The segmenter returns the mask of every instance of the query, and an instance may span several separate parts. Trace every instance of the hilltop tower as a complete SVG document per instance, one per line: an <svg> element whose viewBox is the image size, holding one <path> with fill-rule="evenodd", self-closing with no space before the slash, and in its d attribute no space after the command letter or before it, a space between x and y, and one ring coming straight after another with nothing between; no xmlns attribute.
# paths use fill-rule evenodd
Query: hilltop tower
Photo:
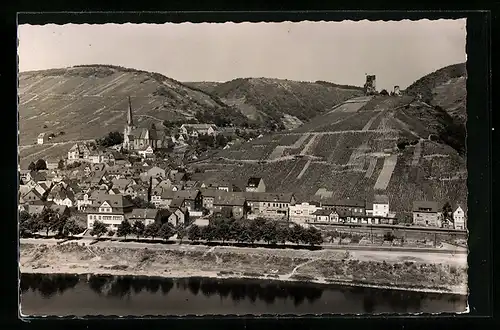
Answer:
<svg viewBox="0 0 500 330"><path fill-rule="evenodd" d="M136 129L135 124L134 126L133 118L131 102L130 95L128 98L127 123L124 129L124 135L123 148L127 150L131 149L131 145L130 136L132 135L132 131Z"/></svg>
<svg viewBox="0 0 500 330"><path fill-rule="evenodd" d="M376 76L374 75L366 75L366 81L364 87L364 91L366 95L371 95L376 94Z"/></svg>
<svg viewBox="0 0 500 330"><path fill-rule="evenodd" d="M401 95L400 88L397 84L395 87L394 85L394 95L399 96Z"/></svg>

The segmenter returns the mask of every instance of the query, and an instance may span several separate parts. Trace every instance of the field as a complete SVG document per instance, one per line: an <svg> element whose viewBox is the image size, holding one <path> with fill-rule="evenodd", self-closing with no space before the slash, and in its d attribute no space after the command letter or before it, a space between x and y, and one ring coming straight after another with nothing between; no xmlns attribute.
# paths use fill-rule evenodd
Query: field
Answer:
<svg viewBox="0 0 500 330"><path fill-rule="evenodd" d="M158 125L164 120L181 119L191 116L197 111L209 110L216 113L228 110L227 106L209 94L193 89L166 77L152 73L115 67L100 66L25 72L21 73L19 79L19 114L20 146L34 143L39 133L57 133L63 130L66 134L54 142L98 138L114 130L122 131L125 123L128 104L127 97L131 97L136 123L148 125L153 122ZM233 111L232 117L242 119L244 115Z"/></svg>

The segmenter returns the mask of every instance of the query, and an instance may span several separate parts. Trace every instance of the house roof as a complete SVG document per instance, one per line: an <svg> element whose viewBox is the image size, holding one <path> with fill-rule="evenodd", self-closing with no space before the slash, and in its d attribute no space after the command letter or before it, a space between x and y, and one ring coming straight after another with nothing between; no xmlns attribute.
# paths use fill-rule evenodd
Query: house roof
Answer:
<svg viewBox="0 0 500 330"><path fill-rule="evenodd" d="M389 203L389 199L387 195L374 195L373 203L376 204L387 204Z"/></svg>
<svg viewBox="0 0 500 330"><path fill-rule="evenodd" d="M185 198L181 197L177 197L173 199L169 206L169 208L181 208L185 200Z"/></svg>
<svg viewBox="0 0 500 330"><path fill-rule="evenodd" d="M433 201L414 201L413 204L413 212L423 212L434 213L438 212L438 203ZM425 209L429 209L426 212Z"/></svg>
<svg viewBox="0 0 500 330"><path fill-rule="evenodd" d="M222 191L224 193L214 197L214 200L213 205L230 206L242 206L244 205L246 201L245 197L240 194L234 193L230 193Z"/></svg>
<svg viewBox="0 0 500 330"><path fill-rule="evenodd" d="M251 177L248 179L247 186L250 187L257 187L262 179L260 178L255 177Z"/></svg>
<svg viewBox="0 0 500 330"><path fill-rule="evenodd" d="M102 205L102 203L107 202L113 208L125 208L130 207L134 205L131 200L127 196L121 195L112 195L104 193L101 193L96 196L94 203L92 203L92 207L98 207Z"/></svg>
<svg viewBox="0 0 500 330"><path fill-rule="evenodd" d="M36 189L32 189L30 190L26 193L24 194L23 198L29 194L31 193L35 195L36 197L40 199L42 196Z"/></svg>
<svg viewBox="0 0 500 330"><path fill-rule="evenodd" d="M117 188L120 190L124 190L129 186L133 184L131 179L113 179L112 181L113 187Z"/></svg>
<svg viewBox="0 0 500 330"><path fill-rule="evenodd" d="M261 192L244 192L244 195L248 201L275 202L290 203L294 194L292 193L281 193Z"/></svg>
<svg viewBox="0 0 500 330"><path fill-rule="evenodd" d="M198 195L200 191L191 189L192 190L180 190L176 191L168 190L164 190L162 193L162 199L166 199L183 198L187 200L195 200Z"/></svg>
<svg viewBox="0 0 500 330"><path fill-rule="evenodd" d="M351 207L360 207L364 208L365 206L365 202L363 201L351 199L338 200L334 200L327 198L329 199L325 199L322 203L324 205L332 206Z"/></svg>
<svg viewBox="0 0 500 330"><path fill-rule="evenodd" d="M38 214L42 213L42 212L45 207L45 205L43 204L28 204L27 209L28 213L31 214Z"/></svg>
<svg viewBox="0 0 500 330"><path fill-rule="evenodd" d="M159 210L157 209L133 209L130 215L129 214L129 218L136 219L155 219L158 214Z"/></svg>
<svg viewBox="0 0 500 330"><path fill-rule="evenodd" d="M211 127L215 129L217 128L217 126L213 124L185 124L181 125L184 126L186 128L191 128L197 130L206 130L210 128Z"/></svg>
<svg viewBox="0 0 500 330"><path fill-rule="evenodd" d="M33 182L45 181L46 179L46 173L43 172L33 171L28 172L30 173L31 180L35 181Z"/></svg>
<svg viewBox="0 0 500 330"><path fill-rule="evenodd" d="M319 209L317 210L313 213L312 214L312 215L323 216L328 216L333 213L335 212L333 210Z"/></svg>

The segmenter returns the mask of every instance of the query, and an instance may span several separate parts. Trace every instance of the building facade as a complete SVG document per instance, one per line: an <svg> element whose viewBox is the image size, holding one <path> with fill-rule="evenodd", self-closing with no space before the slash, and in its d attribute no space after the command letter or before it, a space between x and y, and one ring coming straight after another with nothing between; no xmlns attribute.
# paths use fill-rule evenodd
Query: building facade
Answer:
<svg viewBox="0 0 500 330"><path fill-rule="evenodd" d="M456 210L453 213L453 215L454 229L459 230L464 230L466 229L465 220L465 213L463 209L459 206L458 206Z"/></svg>
<svg viewBox="0 0 500 330"><path fill-rule="evenodd" d="M439 218L438 205L436 202L428 201L415 201L413 204L413 221L414 225L419 226L423 226L440 227Z"/></svg>

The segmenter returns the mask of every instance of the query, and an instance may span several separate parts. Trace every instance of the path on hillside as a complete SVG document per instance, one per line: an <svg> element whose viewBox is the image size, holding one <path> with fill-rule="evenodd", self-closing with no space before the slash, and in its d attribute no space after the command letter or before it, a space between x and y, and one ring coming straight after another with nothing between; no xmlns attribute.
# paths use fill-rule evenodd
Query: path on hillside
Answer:
<svg viewBox="0 0 500 330"><path fill-rule="evenodd" d="M301 179L302 177L303 176L310 165L312 161L313 160L309 159L297 177L297 180Z"/></svg>
<svg viewBox="0 0 500 330"><path fill-rule="evenodd" d="M309 141L304 147L301 151L300 154L301 156L305 156L311 147L315 142L317 134L313 134L312 138Z"/></svg>
<svg viewBox="0 0 500 330"><path fill-rule="evenodd" d="M414 150L411 165L414 166L418 166L422 150L422 139L420 139L416 145Z"/></svg>
<svg viewBox="0 0 500 330"><path fill-rule="evenodd" d="M292 135L305 135L303 134L326 135L340 134L351 133L378 133L380 134L395 133L400 131L396 129L376 129L374 130L353 130L331 131L316 131L304 133L298 132L293 132L275 133L278 135L283 135L287 136Z"/></svg>
<svg viewBox="0 0 500 330"><path fill-rule="evenodd" d="M376 182L374 186L374 190L385 190L387 187L392 176L392 174L394 170L397 163L397 155L392 155L386 158L385 158L383 167Z"/></svg>
<svg viewBox="0 0 500 330"><path fill-rule="evenodd" d="M20 150L24 150L24 149L33 147L38 146L53 146L65 144L75 143L79 143L92 142L96 140L94 139L89 139L85 140L73 140L58 142L51 143L49 142L42 144L44 145L37 144L19 145L18 148Z"/></svg>
<svg viewBox="0 0 500 330"><path fill-rule="evenodd" d="M377 162L377 158L375 157L371 157L370 160L368 168L365 174L365 178L371 178L375 169Z"/></svg>
<svg viewBox="0 0 500 330"><path fill-rule="evenodd" d="M305 141L306 141L309 136L309 133L306 133L300 137L295 143L289 146L284 146L280 145L275 148L268 158L268 161L278 161L283 160L283 152L287 149L296 149L300 148ZM289 156L284 156L287 157Z"/></svg>

